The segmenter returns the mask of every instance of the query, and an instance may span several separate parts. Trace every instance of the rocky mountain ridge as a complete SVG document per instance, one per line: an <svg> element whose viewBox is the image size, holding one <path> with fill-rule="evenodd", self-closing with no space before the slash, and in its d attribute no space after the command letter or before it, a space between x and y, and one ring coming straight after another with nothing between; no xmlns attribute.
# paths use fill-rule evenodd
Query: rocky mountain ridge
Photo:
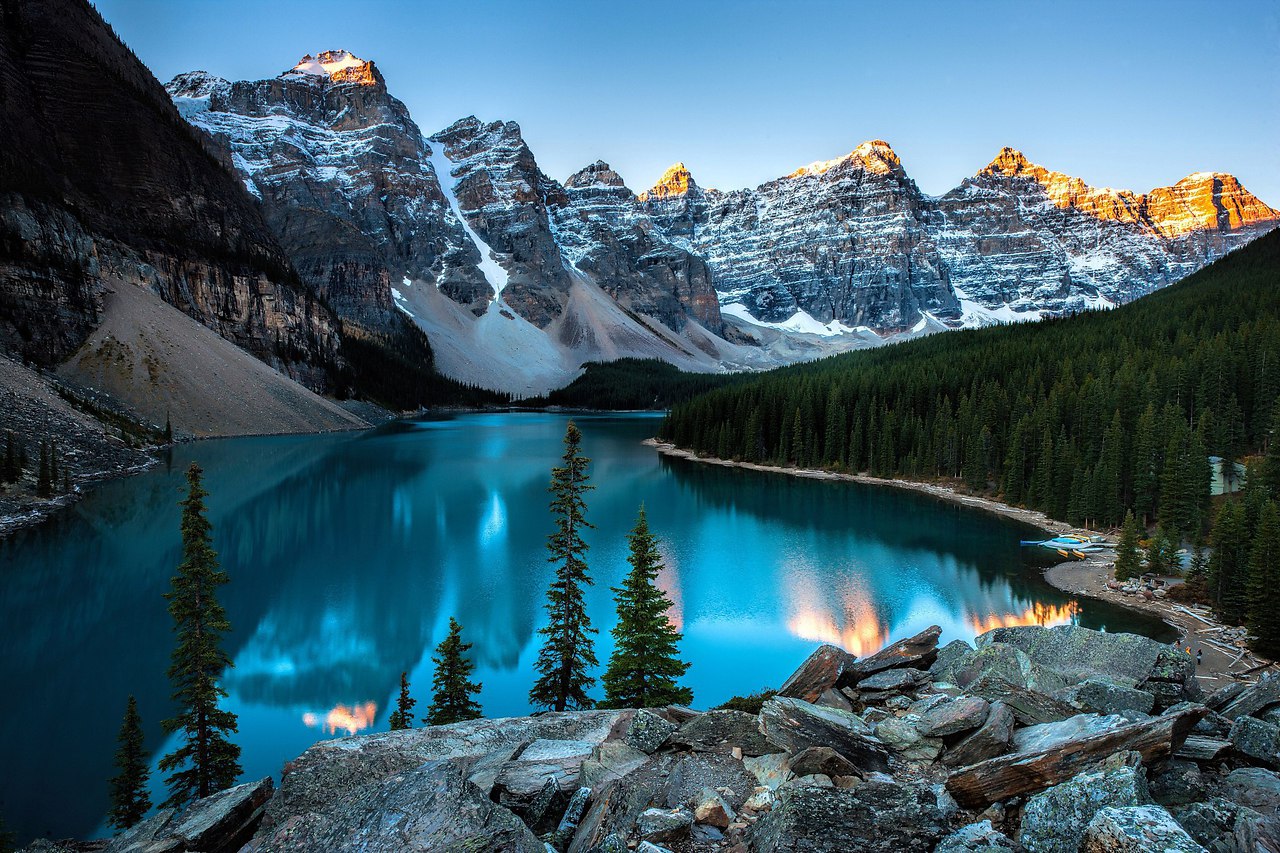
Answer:
<svg viewBox="0 0 1280 853"><path fill-rule="evenodd" d="M568 382L583 361L624 356L659 357L693 371L766 367L942 330L1026 319L1118 304L1176 280L1280 223L1280 215L1226 174L1202 173L1142 195L1099 188L1034 164L1007 147L986 167L940 198L921 193L888 142L869 140L842 157L815 162L759 187L728 192L702 188L682 162L638 195L602 160L560 182L543 173L515 123L464 118L425 139L374 64L339 49L308 57L275 79L231 83L200 72L178 76L166 87L186 119L208 132L250 191L262 199L265 214L302 275L342 314L378 326L396 307L428 334L446 374L524 394Z"/></svg>

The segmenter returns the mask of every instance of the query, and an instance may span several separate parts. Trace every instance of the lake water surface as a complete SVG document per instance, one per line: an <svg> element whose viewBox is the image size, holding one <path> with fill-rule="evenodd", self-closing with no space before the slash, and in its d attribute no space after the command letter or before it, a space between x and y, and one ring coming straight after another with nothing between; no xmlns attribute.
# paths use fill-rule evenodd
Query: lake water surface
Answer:
<svg viewBox="0 0 1280 853"><path fill-rule="evenodd" d="M401 671L407 671L423 714L429 699L432 649L456 615L473 648L486 716L525 714L550 568L544 546L551 527L546 489L569 415L548 413L468 414L399 423L365 433L218 440L180 446L165 463L142 475L101 485L76 506L44 525L0 542L0 669L3 711L0 742L0 810L23 844L33 835L85 836L102 831L115 738L129 693L137 695L153 757L171 748L158 723L173 712L165 674L173 637L163 595L179 559L178 509L190 460L204 465L216 548L231 580L221 593L234 629L227 642L236 666L226 675L227 707L238 714L246 779L272 775L319 738L385 729ZM1002 625L1068 622L1171 638L1156 619L1088 600L1078 603L1047 585L1018 542L1036 532L1023 524L902 490L757 473L668 459L640 443L659 426L653 415L578 415L595 490L588 495L590 562L596 583L587 596L601 663L607 662L615 618L609 589L626 573L626 536L643 501L668 564L662 583L671 595L697 708L780 683L819 642L835 642L860 655L937 623L946 642ZM153 772L154 800L163 800L162 779Z"/></svg>

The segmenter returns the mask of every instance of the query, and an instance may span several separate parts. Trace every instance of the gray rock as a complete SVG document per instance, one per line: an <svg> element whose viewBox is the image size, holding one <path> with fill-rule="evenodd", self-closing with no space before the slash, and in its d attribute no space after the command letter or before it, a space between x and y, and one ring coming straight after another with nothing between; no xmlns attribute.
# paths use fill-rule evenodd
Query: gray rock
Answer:
<svg viewBox="0 0 1280 853"><path fill-rule="evenodd" d="M992 673L986 673L968 686L967 692L992 701L1001 701L1010 708L1019 722L1025 725L1033 725L1063 720L1075 715L1077 709L1044 693L1019 687Z"/></svg>
<svg viewBox="0 0 1280 853"><path fill-rule="evenodd" d="M1202 802L1194 802L1176 809L1172 813L1178 822L1196 842L1214 853L1255 853L1280 850L1280 823L1249 808L1219 797L1211 797Z"/></svg>
<svg viewBox="0 0 1280 853"><path fill-rule="evenodd" d="M794 775L790 769L790 758L786 752L779 752L757 757L748 757L744 759L744 765L756 778L760 786L774 790Z"/></svg>
<svg viewBox="0 0 1280 853"><path fill-rule="evenodd" d="M891 752L906 761L931 762L937 758L944 746L941 738L923 736L916 725L919 718L909 716L889 718L879 723L875 729L876 737L886 745Z"/></svg>
<svg viewBox="0 0 1280 853"><path fill-rule="evenodd" d="M103 849L115 853L165 853L169 851L237 851L250 840L263 816L265 806L273 792L272 778L268 778L235 786L194 802L180 815L172 809L163 809L155 815L111 839Z"/></svg>
<svg viewBox="0 0 1280 853"><path fill-rule="evenodd" d="M731 753L735 747L740 748L744 755L757 756L778 751L760 732L758 718L751 714L734 710L711 710L685 723L675 732L670 735L669 742L699 752Z"/></svg>
<svg viewBox="0 0 1280 853"><path fill-rule="evenodd" d="M643 765L649 759L646 754L622 741L606 741L594 749L590 758L582 762L578 780L579 784L596 791L610 781L624 776Z"/></svg>
<svg viewBox="0 0 1280 853"><path fill-rule="evenodd" d="M969 652L966 656L953 664L950 671L949 681L962 688L967 687L981 677L988 674L999 677L1012 684L1025 688L1034 686L1033 664L1028 656L1018 648L1004 643L990 643Z"/></svg>
<svg viewBox="0 0 1280 853"><path fill-rule="evenodd" d="M641 838L648 841L670 841L687 836L694 822L693 814L682 808L671 809L651 808L641 812L636 821L637 830Z"/></svg>
<svg viewBox="0 0 1280 853"><path fill-rule="evenodd" d="M1013 734L1012 749L1016 752L1030 752L1044 750L1063 743L1103 733L1125 725L1128 721L1117 715L1102 716L1095 714L1079 714L1062 721L1035 725L1020 729Z"/></svg>
<svg viewBox="0 0 1280 853"><path fill-rule="evenodd" d="M1112 807L1101 809L1089 824L1079 847L1080 853L1150 853L1155 850L1164 853L1206 853L1203 847L1196 843L1165 809L1157 805Z"/></svg>
<svg viewBox="0 0 1280 853"><path fill-rule="evenodd" d="M1241 690L1235 698L1225 704L1220 711L1223 716L1233 720L1243 716L1253 715L1272 705L1280 703L1280 674L1267 673L1256 683Z"/></svg>
<svg viewBox="0 0 1280 853"><path fill-rule="evenodd" d="M996 629L978 637L976 643L979 648L995 643L1005 643L1020 649L1036 664L1059 674L1069 682L1074 683L1093 677L1099 677L1124 686L1135 687L1149 678L1169 646L1135 634L1100 632L1074 625L1049 627L1027 626Z"/></svg>
<svg viewBox="0 0 1280 853"><path fill-rule="evenodd" d="M1219 712L1227 705L1235 699L1251 685L1243 682L1232 682L1217 689L1205 698L1203 704L1215 712Z"/></svg>
<svg viewBox="0 0 1280 853"><path fill-rule="evenodd" d="M641 841L639 845L635 849L636 853L671 853L670 849L655 844L648 841Z"/></svg>
<svg viewBox="0 0 1280 853"><path fill-rule="evenodd" d="M1233 747L1239 754L1274 767L1280 766L1280 727L1270 724L1249 716L1237 716L1229 734Z"/></svg>
<svg viewBox="0 0 1280 853"><path fill-rule="evenodd" d="M942 763L949 767L963 767L1007 753L1010 748L1015 726L1015 718L1013 712L1003 702L992 702L986 721L978 729L945 751L941 758Z"/></svg>
<svg viewBox="0 0 1280 853"><path fill-rule="evenodd" d="M156 814L123 831L110 840L104 850L113 853L143 853L151 849L163 849L166 828L176 813L176 808L160 809Z"/></svg>
<svg viewBox="0 0 1280 853"><path fill-rule="evenodd" d="M952 641L938 650L937 657L929 669L930 675L935 682L955 683L954 676L954 666L973 652L973 647L963 640L956 639Z"/></svg>
<svg viewBox="0 0 1280 853"><path fill-rule="evenodd" d="M652 754L665 742L670 734L677 730L678 726L650 710L640 708L632 719L624 736L626 743L635 749L646 754Z"/></svg>
<svg viewBox="0 0 1280 853"><path fill-rule="evenodd" d="M1161 710L1184 701L1197 700L1203 698L1203 691L1195 677L1196 667L1194 658L1181 648L1166 646L1158 655L1146 680L1137 685L1140 689L1152 693L1155 699L1155 709Z"/></svg>
<svg viewBox="0 0 1280 853"><path fill-rule="evenodd" d="M431 762L343 792L333 792L332 800L322 813L297 813L259 832L245 853L271 853L302 850L358 850L374 853L406 851L466 850L481 853L545 853L544 844L513 813L489 800L465 778L463 762L446 760Z"/></svg>
<svg viewBox="0 0 1280 853"><path fill-rule="evenodd" d="M856 683L869 676L884 670L905 667L911 667L927 670L937 658L937 644L941 631L940 626L931 626L918 634L893 643L880 651L849 666L846 671Z"/></svg>
<svg viewBox="0 0 1280 853"><path fill-rule="evenodd" d="M858 769L844 757L830 747L809 747L790 759L790 769L797 777L813 774L823 774L830 777L858 775Z"/></svg>
<svg viewBox="0 0 1280 853"><path fill-rule="evenodd" d="M855 656L836 646L827 644L820 647L812 653L778 690L777 695L816 703L829 690L836 690L853 682L844 676L846 671L856 660Z"/></svg>
<svg viewBox="0 0 1280 853"><path fill-rule="evenodd" d="M766 702L761 711L759 727L770 744L794 754L813 746L827 746L834 749L863 770L887 770L887 754L882 743L871 735L869 727L853 713L818 706L796 699L775 697Z"/></svg>
<svg viewBox="0 0 1280 853"><path fill-rule="evenodd" d="M1082 774L1031 797L1025 806L1018 841L1030 853L1075 853L1086 828L1100 810L1106 808L1145 805L1151 802L1144 771L1140 767L1112 766L1097 772Z"/></svg>
<svg viewBox="0 0 1280 853"><path fill-rule="evenodd" d="M923 735L933 737L946 737L979 728L986 720L990 710L990 703L980 697L962 696L953 699L946 697L933 707L923 712L917 727Z"/></svg>
<svg viewBox="0 0 1280 853"><path fill-rule="evenodd" d="M1240 805L1246 806L1268 817L1280 818L1280 774L1261 768L1243 768L1234 770L1229 773L1221 790L1222 796Z"/></svg>
<svg viewBox="0 0 1280 853"><path fill-rule="evenodd" d="M854 849L863 853L927 853L941 839L946 829L946 816L937 801L936 792L924 785L903 785L879 782L866 782L853 788L787 786L781 789L778 803L748 831L748 846L755 853L841 853Z"/></svg>
<svg viewBox="0 0 1280 853"><path fill-rule="evenodd" d="M1196 762L1176 759L1170 759L1147 767L1149 793L1157 803L1169 808L1208 798L1213 784Z"/></svg>
<svg viewBox="0 0 1280 853"><path fill-rule="evenodd" d="M933 853L1000 853L1000 851L1012 851L1016 849L1012 841L1002 833L994 829L990 819L964 826L944 838L935 849Z"/></svg>
<svg viewBox="0 0 1280 853"><path fill-rule="evenodd" d="M1121 686L1096 678L1091 678L1058 692L1055 697L1085 711L1103 714L1114 714L1123 711L1136 711L1146 715L1152 711L1155 703L1155 695L1146 691Z"/></svg>
<svg viewBox="0 0 1280 853"><path fill-rule="evenodd" d="M592 791L590 787L580 787L572 796L555 830L546 841L555 851L562 851L566 849L574 834L586 810Z"/></svg>
<svg viewBox="0 0 1280 853"><path fill-rule="evenodd" d="M590 741L572 740L554 740L542 738L532 742L501 767L495 779L491 796L498 803L511 810L537 831L547 831L553 828L572 793L578 788L582 764L591 757L597 745ZM549 819L554 822L544 828L544 824Z"/></svg>
<svg viewBox="0 0 1280 853"><path fill-rule="evenodd" d="M867 691L900 691L909 690L924 682L928 677L925 671L909 668L900 668L881 671L868 676L857 683L858 690L863 693Z"/></svg>

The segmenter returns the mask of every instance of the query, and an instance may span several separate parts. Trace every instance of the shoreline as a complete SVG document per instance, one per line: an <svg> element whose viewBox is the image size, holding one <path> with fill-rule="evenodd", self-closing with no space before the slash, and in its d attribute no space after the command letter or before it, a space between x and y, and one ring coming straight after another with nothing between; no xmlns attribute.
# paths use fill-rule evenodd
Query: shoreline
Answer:
<svg viewBox="0 0 1280 853"><path fill-rule="evenodd" d="M1056 589L1073 596L1093 599L1156 615L1179 633L1177 646L1204 653L1196 676L1206 693L1232 682L1254 680L1258 674L1275 668L1275 663L1243 649L1234 655L1204 641L1225 626L1207 612L1197 613L1184 605L1164 599L1144 600L1109 588L1106 583L1113 578L1111 562L1090 558L1061 562L1048 567L1043 572L1044 580ZM665 456L714 465L821 480L850 482L915 491L943 500L1027 523L1053 534L1097 535L1098 531L1081 528L1047 517L1044 513L1012 506L992 499L965 494L949 486L898 479L883 479L864 474L849 474L810 469L798 469L704 457L651 437L642 443Z"/></svg>

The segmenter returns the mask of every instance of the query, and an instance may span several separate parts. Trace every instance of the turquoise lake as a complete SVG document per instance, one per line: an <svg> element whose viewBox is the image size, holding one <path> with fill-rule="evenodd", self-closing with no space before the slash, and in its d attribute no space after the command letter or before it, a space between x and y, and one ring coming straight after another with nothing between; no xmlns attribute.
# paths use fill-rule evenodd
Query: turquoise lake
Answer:
<svg viewBox="0 0 1280 853"><path fill-rule="evenodd" d="M239 721L246 779L272 775L319 738L384 730L401 671L406 671L424 713L432 674L430 653L455 615L472 643L486 716L525 714L547 582L548 484L569 415L493 412L399 422L365 433L216 440L181 446L148 473L99 485L80 503L44 525L0 541L0 671L5 723L0 729L0 809L22 844L34 836L90 836L103 827L115 737L129 693L137 695L153 760L170 748L158 724L172 712L165 674L173 635L163 596L179 558L178 520L186 467L192 459L204 466L216 549L231 580L221 593L234 629L226 645L236 664L223 681ZM577 415L596 490L588 495L590 562L596 583L587 596L602 664L608 659L614 615L610 590L626 570L626 536L643 501L667 563L662 583L673 599L697 708L779 683L822 641L864 654L934 623L942 626L944 643L1002 625L1068 622L1170 638L1156 619L1091 601L1077 602L1047 585L1018 540L1037 534L1024 524L899 489L801 479L667 459L641 444L660 424L654 415ZM162 779L153 772L154 800L163 800Z"/></svg>

